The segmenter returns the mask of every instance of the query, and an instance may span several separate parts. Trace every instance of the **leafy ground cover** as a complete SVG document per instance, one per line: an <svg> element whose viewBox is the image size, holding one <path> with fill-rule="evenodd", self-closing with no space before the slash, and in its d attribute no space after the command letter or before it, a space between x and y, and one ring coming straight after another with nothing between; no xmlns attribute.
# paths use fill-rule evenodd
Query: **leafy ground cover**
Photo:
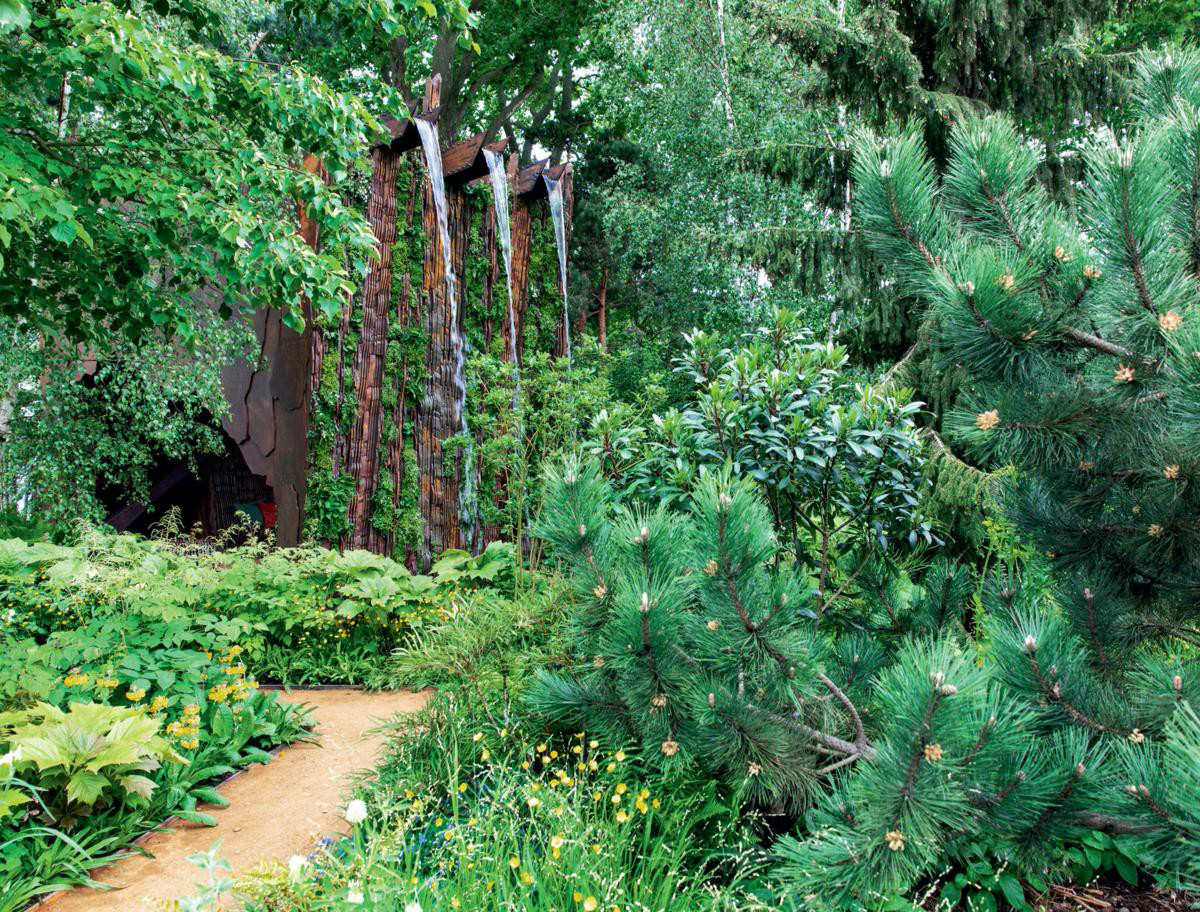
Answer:
<svg viewBox="0 0 1200 912"><path fill-rule="evenodd" d="M428 576L415 577L394 562L362 553L339 554L315 548L280 552L258 544L210 554L169 542L83 530L71 544L11 539L0 542L0 619L0 768L0 845L4 845L0 910L18 909L35 896L87 880L87 870L120 854L136 836L173 815L198 824L212 822L196 805L222 802L211 786L247 763L269 761L267 749L305 737L306 713L259 690L260 681L341 683L380 680L380 666L410 629L446 606L465 605L477 598L473 586L507 569L502 546L477 557L448 552Z"/></svg>

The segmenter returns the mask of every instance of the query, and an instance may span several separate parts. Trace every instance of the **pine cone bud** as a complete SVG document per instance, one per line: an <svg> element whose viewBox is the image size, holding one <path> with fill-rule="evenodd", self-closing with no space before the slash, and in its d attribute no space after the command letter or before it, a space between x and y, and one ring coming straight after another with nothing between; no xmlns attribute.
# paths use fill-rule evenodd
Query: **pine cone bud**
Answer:
<svg viewBox="0 0 1200 912"><path fill-rule="evenodd" d="M586 537L587 533L587 527L582 523L578 526L578 531L580 538Z"/></svg>
<svg viewBox="0 0 1200 912"><path fill-rule="evenodd" d="M1037 646L1036 641L1032 635L1028 634L1025 638L1024 643L1024 650L1028 653L1032 653L1036 651Z"/></svg>
<svg viewBox="0 0 1200 912"><path fill-rule="evenodd" d="M957 686L950 684L945 684L940 689L941 694L944 696L953 696L957 694Z"/></svg>
<svg viewBox="0 0 1200 912"><path fill-rule="evenodd" d="M643 543L647 542L649 537L649 531L647 526L643 525L640 531L640 536Z"/></svg>
<svg viewBox="0 0 1200 912"><path fill-rule="evenodd" d="M715 708L715 694L711 692L708 695L708 704L710 708Z"/></svg>
<svg viewBox="0 0 1200 912"><path fill-rule="evenodd" d="M931 673L929 677L931 682L935 688L939 688L944 683L945 677L944 672L940 671L936 671Z"/></svg>
<svg viewBox="0 0 1200 912"><path fill-rule="evenodd" d="M887 159L881 160L880 169L880 177L887 180L891 175L892 171L890 163Z"/></svg>
<svg viewBox="0 0 1200 912"><path fill-rule="evenodd" d="M650 601L649 603L648 593L644 592L641 595L640 610L644 613L648 613L650 609Z"/></svg>
<svg viewBox="0 0 1200 912"><path fill-rule="evenodd" d="M1075 774L1077 777L1081 777L1086 773L1086 768L1082 762L1079 762L1075 768Z"/></svg>
<svg viewBox="0 0 1200 912"><path fill-rule="evenodd" d="M1175 691L1177 692L1181 691L1182 687L1182 679L1181 675L1176 674L1172 680L1172 685Z"/></svg>

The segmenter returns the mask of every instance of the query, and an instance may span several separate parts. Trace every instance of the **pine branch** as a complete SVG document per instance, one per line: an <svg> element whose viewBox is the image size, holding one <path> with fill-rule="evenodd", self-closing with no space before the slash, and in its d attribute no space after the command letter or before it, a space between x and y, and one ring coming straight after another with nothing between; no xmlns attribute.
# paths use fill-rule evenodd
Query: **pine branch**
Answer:
<svg viewBox="0 0 1200 912"><path fill-rule="evenodd" d="M1099 721L1086 713L1062 696L1060 684L1052 684L1043 674L1036 656L1036 646L1028 645L1025 650L1031 671L1041 691L1048 702L1058 704L1076 722L1098 732L1119 735L1129 735L1131 730L1114 727Z"/></svg>

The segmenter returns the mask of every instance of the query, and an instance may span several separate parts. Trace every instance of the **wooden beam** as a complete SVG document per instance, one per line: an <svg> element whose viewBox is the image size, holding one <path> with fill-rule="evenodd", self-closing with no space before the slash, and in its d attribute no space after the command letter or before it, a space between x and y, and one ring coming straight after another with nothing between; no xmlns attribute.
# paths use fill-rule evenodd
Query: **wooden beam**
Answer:
<svg viewBox="0 0 1200 912"><path fill-rule="evenodd" d="M391 137L390 142L381 142L374 144L372 148L387 145L391 151L398 154L419 148L421 144L420 137L414 121L416 116L432 122L436 122L441 110L440 106L417 115L418 105L414 101L409 107L403 118L398 118L390 114L383 114L380 119Z"/></svg>
<svg viewBox="0 0 1200 912"><path fill-rule="evenodd" d="M476 135L453 145L443 153L443 164L444 180L447 185L463 185L489 175L486 160L484 154L483 134ZM491 150L501 153L505 147L508 140L501 140L485 147Z"/></svg>
<svg viewBox="0 0 1200 912"><path fill-rule="evenodd" d="M540 178L549 163L548 159L527 166L516 173L514 181L514 191L517 196L523 198L528 202L548 196L544 182Z"/></svg>

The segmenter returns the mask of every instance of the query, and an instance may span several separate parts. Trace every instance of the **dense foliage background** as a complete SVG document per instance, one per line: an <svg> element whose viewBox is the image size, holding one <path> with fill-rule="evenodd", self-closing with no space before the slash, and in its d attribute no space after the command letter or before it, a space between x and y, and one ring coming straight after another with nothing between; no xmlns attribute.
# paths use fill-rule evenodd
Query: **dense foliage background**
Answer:
<svg viewBox="0 0 1200 912"><path fill-rule="evenodd" d="M1117 883L1178 901L1200 878L1200 234L1200 12L1181 0L308 0L0 0L0 784L1 910L71 882L172 813L202 824L214 781L304 733L305 719L258 689L258 681L437 687L438 695L414 723L398 722L376 777L360 785L351 831L287 870L261 871L237 884L247 908L634 909L1047 908L1064 889ZM449 453L470 452L475 521L493 544L429 557L427 574L405 565L422 530L401 399L421 396L427 337L402 317L368 339L363 281L388 253L396 277L422 270L428 238L411 217L385 252L372 232L370 147L434 77L441 81L440 140L504 138L519 164L572 162L575 187L567 297L573 356L558 346L563 306L550 224L534 227L520 385L502 349L503 296L487 297L482 234L465 242L465 319L468 432L447 440ZM167 513L147 539L99 529L113 503L145 502L164 461L189 468L226 451L224 369L259 359L253 318L267 307L342 344L312 380L305 542L285 549L248 524L202 540ZM345 456L362 341L379 343L396 454L371 498L369 524L391 555L345 550L354 477L326 470ZM230 884L218 880L188 908L209 908ZM399 165L404 186L421 186L416 156ZM491 187L473 186L469 204L488 210ZM321 243L305 243L298 212Z"/></svg>

